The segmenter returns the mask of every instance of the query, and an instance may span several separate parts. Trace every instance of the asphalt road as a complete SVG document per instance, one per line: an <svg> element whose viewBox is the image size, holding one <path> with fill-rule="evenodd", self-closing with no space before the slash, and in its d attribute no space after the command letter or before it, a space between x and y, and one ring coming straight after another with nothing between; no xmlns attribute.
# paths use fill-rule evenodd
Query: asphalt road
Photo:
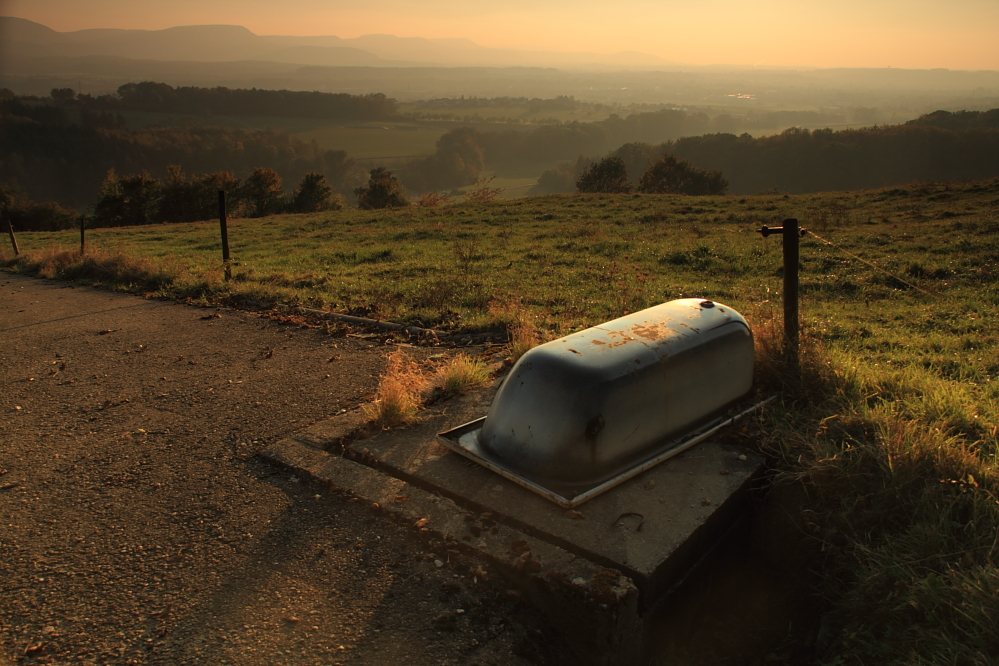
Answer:
<svg viewBox="0 0 999 666"><path fill-rule="evenodd" d="M281 437L366 400L375 389L387 348L376 340L338 337L246 313L214 310L0 273L0 663L111 664L516 664L542 661L545 649L538 618L507 595L501 585L474 583L465 568L436 564L429 547L415 532L260 460L255 453Z"/></svg>

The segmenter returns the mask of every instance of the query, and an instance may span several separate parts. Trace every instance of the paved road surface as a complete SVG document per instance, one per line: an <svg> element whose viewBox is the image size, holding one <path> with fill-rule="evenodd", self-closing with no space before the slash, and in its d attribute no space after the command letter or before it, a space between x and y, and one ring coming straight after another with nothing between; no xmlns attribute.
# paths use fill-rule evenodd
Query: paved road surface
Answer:
<svg viewBox="0 0 999 666"><path fill-rule="evenodd" d="M530 611L509 601L503 590L474 584L461 570L435 565L426 545L408 530L260 460L254 453L273 441L358 402L375 389L386 349L378 343L280 324L248 313L210 310L0 273L0 663L120 664L509 664L536 662L545 649Z"/></svg>

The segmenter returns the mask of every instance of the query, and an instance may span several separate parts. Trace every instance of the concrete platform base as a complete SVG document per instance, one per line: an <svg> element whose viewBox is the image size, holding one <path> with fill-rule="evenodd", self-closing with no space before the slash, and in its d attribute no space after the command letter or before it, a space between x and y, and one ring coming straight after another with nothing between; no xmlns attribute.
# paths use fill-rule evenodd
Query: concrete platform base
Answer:
<svg viewBox="0 0 999 666"><path fill-rule="evenodd" d="M449 549L470 553L496 565L560 629L581 664L634 664L640 657L643 615L678 583L746 512L748 486L763 468L762 457L710 439L573 510L568 511L448 450L436 441L436 434L484 415L494 390L481 390L426 410L419 425L368 434L363 414L358 411L338 416L275 444L263 453L270 459L346 491L446 540Z"/></svg>

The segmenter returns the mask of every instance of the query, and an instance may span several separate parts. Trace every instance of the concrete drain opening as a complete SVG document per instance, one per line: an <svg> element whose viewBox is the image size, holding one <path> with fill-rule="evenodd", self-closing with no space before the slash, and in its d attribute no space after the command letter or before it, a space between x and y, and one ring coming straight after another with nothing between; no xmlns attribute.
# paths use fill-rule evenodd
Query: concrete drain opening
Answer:
<svg viewBox="0 0 999 666"><path fill-rule="evenodd" d="M427 409L422 423L349 442L363 416L351 413L318 425L273 446L264 455L350 492L438 535L449 548L489 562L548 617L580 664L661 663L647 650L659 651L664 617L683 610L670 604L691 596L689 589L720 550L731 549L752 518L751 492L763 473L764 458L714 435L731 423L758 410L766 401L751 399L754 339L743 317L727 306L699 298L669 302L542 345L525 354L497 386Z"/></svg>

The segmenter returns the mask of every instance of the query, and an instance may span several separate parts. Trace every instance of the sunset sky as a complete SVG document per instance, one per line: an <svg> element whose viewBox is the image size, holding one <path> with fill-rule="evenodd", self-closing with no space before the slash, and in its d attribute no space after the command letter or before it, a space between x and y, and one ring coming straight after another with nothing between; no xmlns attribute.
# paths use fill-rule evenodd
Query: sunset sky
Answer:
<svg viewBox="0 0 999 666"><path fill-rule="evenodd" d="M111 27L153 29L196 24L236 24L262 35L334 35L345 38L374 33L422 37L465 37L485 46L543 50L612 52L631 50L653 54L671 61L703 65L720 63L771 66L868 67L999 69L999 3L995 0L890 0L760 0L680 0L510 0L486 2L479 0L382 0L376 3L340 0L82 0L0 0L0 14L33 20L60 31Z"/></svg>

